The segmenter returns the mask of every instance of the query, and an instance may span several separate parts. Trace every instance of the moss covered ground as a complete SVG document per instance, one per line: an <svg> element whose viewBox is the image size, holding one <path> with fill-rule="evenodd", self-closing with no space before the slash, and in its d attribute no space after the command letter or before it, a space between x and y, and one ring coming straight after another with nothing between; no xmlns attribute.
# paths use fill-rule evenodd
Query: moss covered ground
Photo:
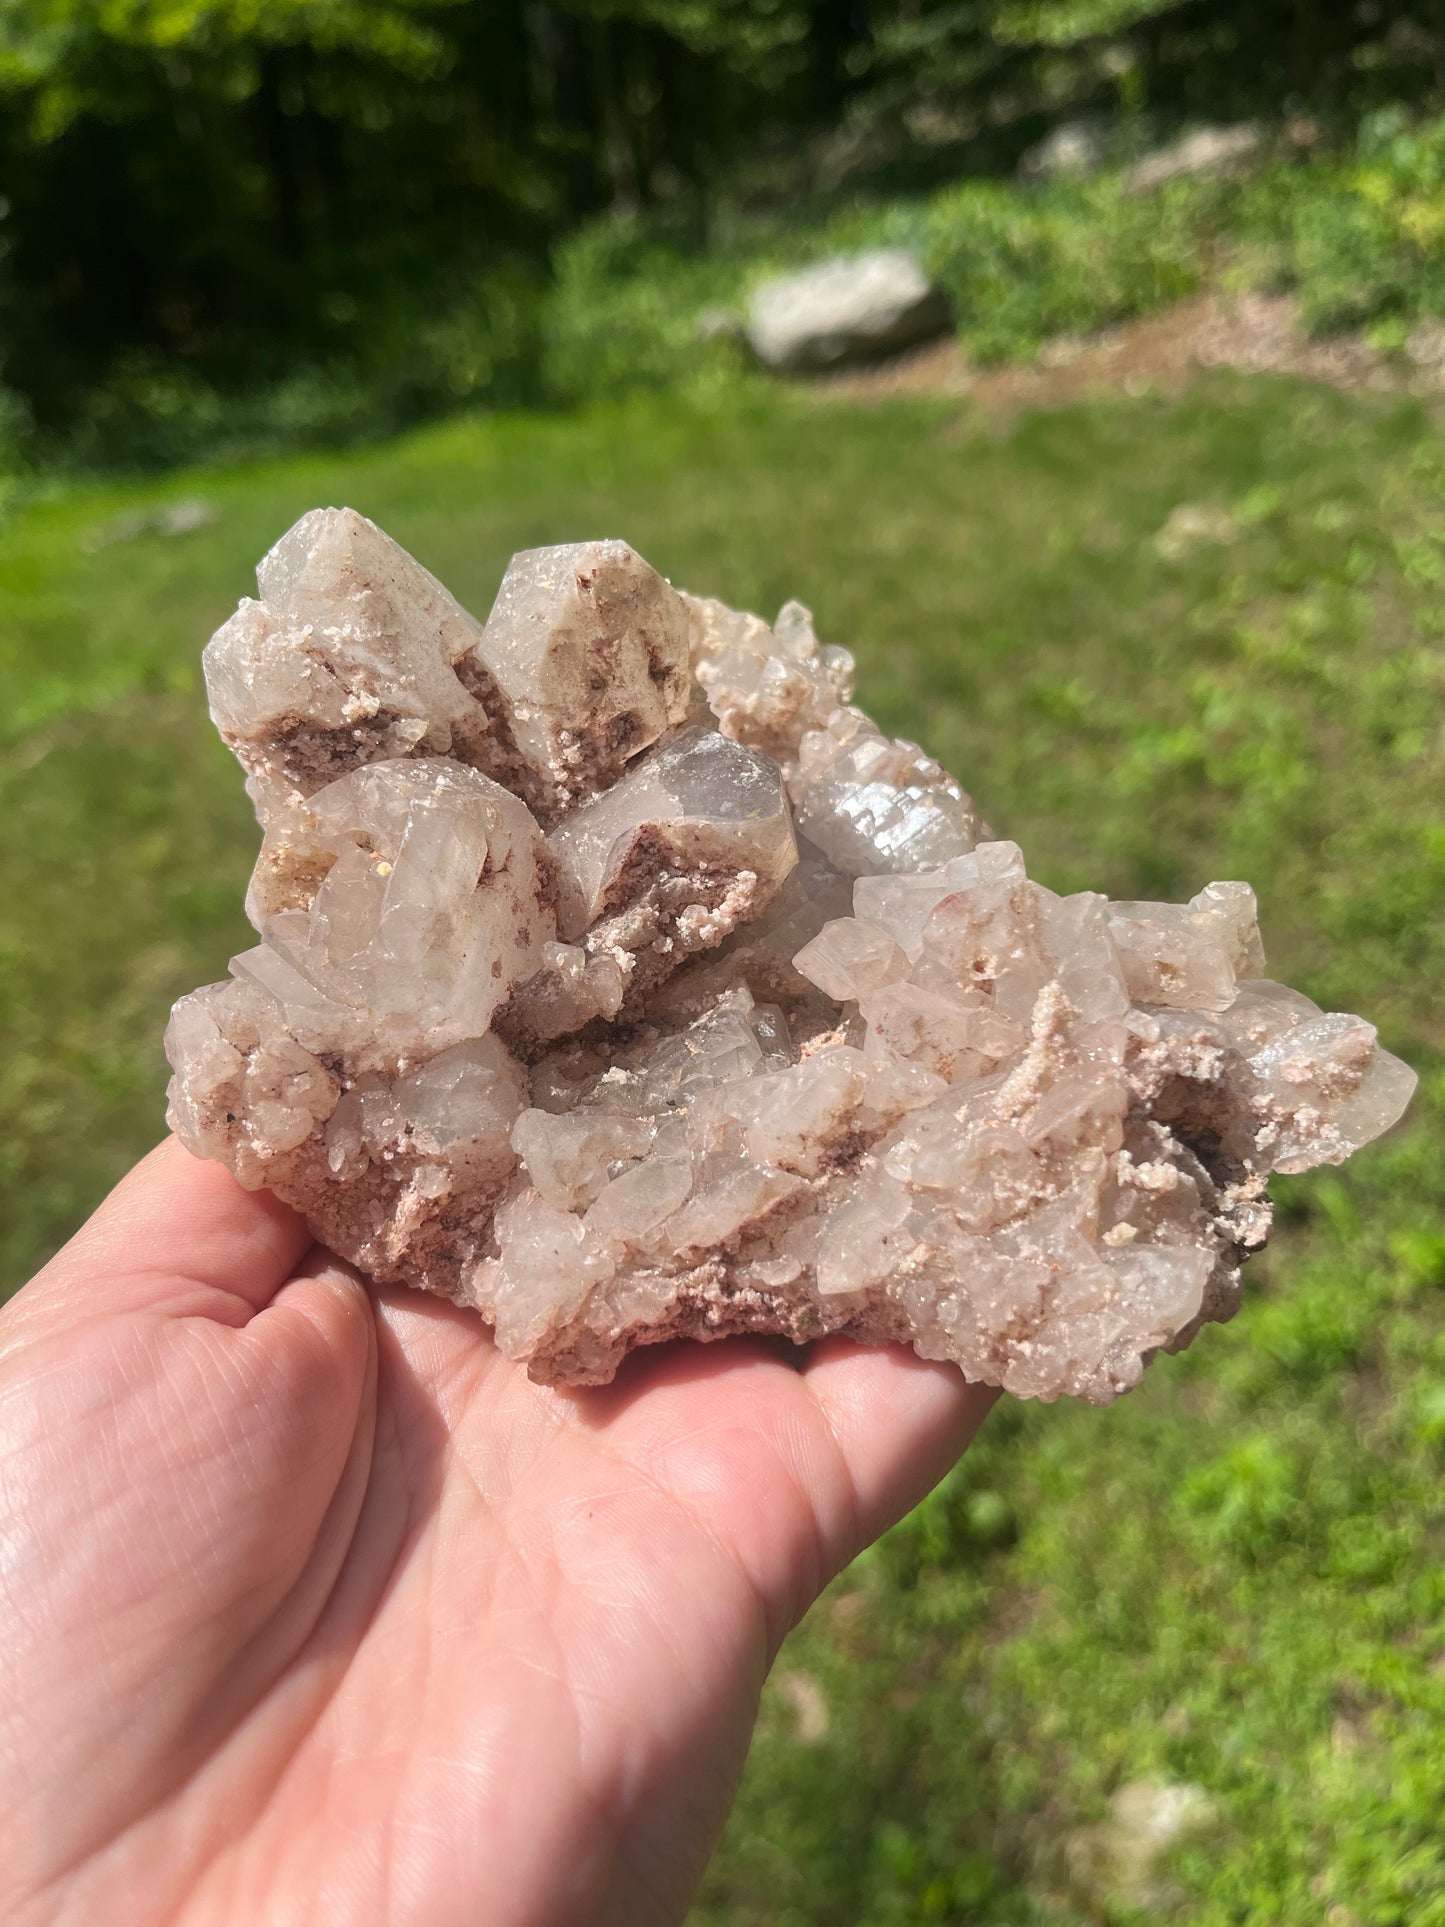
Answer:
<svg viewBox="0 0 1445 1927"><path fill-rule="evenodd" d="M620 533L677 581L771 613L790 594L812 603L822 635L855 648L868 706L949 762L1054 887L1180 897L1214 876L1254 880L1272 967L1328 1006L1361 1009L1423 1074L1412 1121L1344 1170L1280 1183L1279 1244L1251 1269L1245 1310L1111 1412L1001 1406L968 1462L916 1514L841 1579L784 1651L728 1835L696 1905L696 1927L890 1927L899 1922L1142 1922L1140 1906L1080 1888L1063 1843L1125 1783L1153 1775L1204 1787L1217 1818L1148 1901L1147 1919L1340 1927L1440 1927L1445 1921L1445 1540L1438 1503L1445 1463L1445 918L1445 444L1420 403L1221 376L1172 401L1118 398L1003 423L939 401L858 405L744 391L698 406L642 399L579 415L462 419L388 446L130 486L72 488L33 503L0 534L0 1265L16 1285L161 1129L165 1007L246 941L239 903L256 840L239 781L205 721L198 646L246 588L257 555L307 506L344 500L374 516L480 611L515 547ZM182 499L204 500L216 519L187 533L133 532L136 519Z"/></svg>

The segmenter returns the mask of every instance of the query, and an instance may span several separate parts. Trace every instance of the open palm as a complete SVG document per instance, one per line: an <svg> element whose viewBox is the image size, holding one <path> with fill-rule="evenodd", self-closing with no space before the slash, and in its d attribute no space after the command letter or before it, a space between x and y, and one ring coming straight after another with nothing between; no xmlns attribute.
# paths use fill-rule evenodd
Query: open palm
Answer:
<svg viewBox="0 0 1445 1927"><path fill-rule="evenodd" d="M800 1362L760 1343L670 1347L631 1361L614 1388L569 1394L536 1387L497 1353L474 1316L408 1292L374 1292L310 1242L295 1216L169 1143L151 1155L0 1318L0 1806L9 1820L0 1909L6 1921L364 1923L425 1927L677 1922L719 1830L744 1756L765 1672L784 1634L841 1564L928 1488L980 1422L989 1395L907 1355L826 1342Z"/></svg>

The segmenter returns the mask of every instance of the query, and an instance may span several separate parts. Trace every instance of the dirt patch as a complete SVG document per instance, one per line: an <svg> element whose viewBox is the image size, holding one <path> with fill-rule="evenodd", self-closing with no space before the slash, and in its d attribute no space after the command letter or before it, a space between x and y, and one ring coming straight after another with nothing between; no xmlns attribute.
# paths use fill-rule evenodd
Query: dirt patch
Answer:
<svg viewBox="0 0 1445 1927"><path fill-rule="evenodd" d="M1314 341L1304 332L1293 297L1251 294L1233 299L1209 293L1088 337L1062 336L1046 344L1031 364L974 368L957 340L936 343L872 369L850 371L811 384L822 396L861 400L912 395L938 395L968 398L990 413L1056 407L1102 393L1178 393L1202 370L1223 368L1290 375L1342 388L1440 393L1445 387L1445 365L1422 354L1418 360L1399 361L1374 350L1357 334Z"/></svg>

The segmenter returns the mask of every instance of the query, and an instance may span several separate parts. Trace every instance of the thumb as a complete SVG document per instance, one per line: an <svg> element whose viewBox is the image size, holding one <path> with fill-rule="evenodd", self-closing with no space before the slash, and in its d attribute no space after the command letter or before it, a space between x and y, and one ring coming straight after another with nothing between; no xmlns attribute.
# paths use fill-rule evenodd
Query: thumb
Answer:
<svg viewBox="0 0 1445 1927"><path fill-rule="evenodd" d="M262 1483L270 1482L282 1502L271 1529L295 1541L289 1548L273 1544L271 1558L296 1562L283 1616L309 1631L333 1588L352 1540L370 1476L375 1427L378 1362L375 1319L369 1291L355 1272L320 1247L313 1247L297 1273L242 1329L225 1335L255 1389L255 1462Z"/></svg>

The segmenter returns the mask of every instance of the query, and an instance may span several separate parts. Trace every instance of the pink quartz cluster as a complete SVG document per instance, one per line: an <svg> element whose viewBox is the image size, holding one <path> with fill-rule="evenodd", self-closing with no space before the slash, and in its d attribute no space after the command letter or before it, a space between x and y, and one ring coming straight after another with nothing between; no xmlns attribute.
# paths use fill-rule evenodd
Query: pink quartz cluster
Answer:
<svg viewBox="0 0 1445 1927"><path fill-rule="evenodd" d="M1269 1232L1268 1172L1339 1162L1399 1118L1416 1080L1365 1024L1266 979L1251 889L1215 882L1182 906L1056 895L1029 879L1018 847L994 838L959 785L913 744L888 739L852 702L852 658L817 641L807 609L790 602L773 624L676 591L621 541L584 543L516 555L483 625L378 528L349 509L307 514L260 563L258 585L204 654L213 717L243 765L264 835L246 906L261 941L232 962L230 978L180 1000L168 1031L171 1123L188 1147L301 1209L318 1238L381 1282L417 1285L477 1308L503 1350L545 1382L604 1383L638 1344L743 1331L903 1342L1021 1396L1108 1401L1136 1382L1149 1357L1235 1310L1241 1261Z"/></svg>

